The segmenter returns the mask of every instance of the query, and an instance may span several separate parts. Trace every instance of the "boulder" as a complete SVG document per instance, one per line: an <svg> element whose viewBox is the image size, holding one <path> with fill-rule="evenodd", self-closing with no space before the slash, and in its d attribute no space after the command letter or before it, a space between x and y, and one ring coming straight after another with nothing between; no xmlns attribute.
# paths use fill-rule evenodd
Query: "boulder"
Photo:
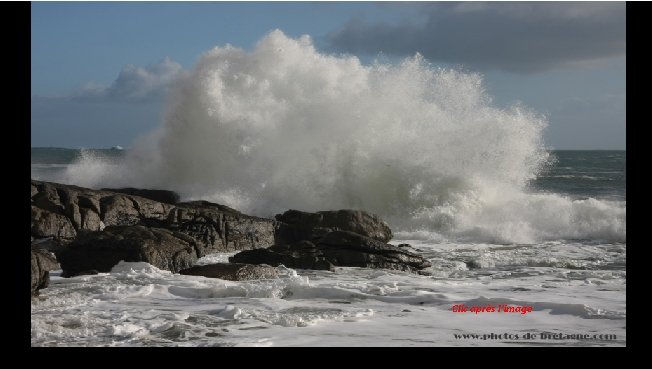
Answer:
<svg viewBox="0 0 652 369"><path fill-rule="evenodd" d="M146 262L158 268L175 272L188 268L193 265L197 258L194 240L182 234L175 233L167 229L153 228L137 225L132 226L110 226L101 231L84 233L71 243L57 255L63 270L63 276L72 276L88 270L95 270L99 272L110 272L111 268L123 260L129 262Z"/></svg>
<svg viewBox="0 0 652 369"><path fill-rule="evenodd" d="M376 215L360 210L345 210L321 211L314 213L304 212L296 210L289 210L282 214L276 214L275 219L282 223L279 235L286 243L290 243L302 240L315 241L332 231L340 230L353 232L383 242L389 242L393 236L390 227L381 219Z"/></svg>
<svg viewBox="0 0 652 369"><path fill-rule="evenodd" d="M31 249L31 291L32 295L37 295L40 289L48 287L50 278L49 277L49 271L59 269L60 267L54 255L46 250L44 249Z"/></svg>
<svg viewBox="0 0 652 369"><path fill-rule="evenodd" d="M216 264L196 266L191 268L182 270L178 273L185 275L202 276L210 278L216 278L235 281L262 279L273 279L279 277L276 269L268 265L257 265L234 263L218 263Z"/></svg>
<svg viewBox="0 0 652 369"><path fill-rule="evenodd" d="M378 268L417 272L431 265L427 260L403 247L398 247L355 233L347 231L334 231L326 234L314 243L309 241L304 241L283 245L276 245L267 249L251 250L241 252L228 259L232 262L258 264L264 263L274 266L282 264L287 267L305 269L322 269L329 270L334 266Z"/></svg>

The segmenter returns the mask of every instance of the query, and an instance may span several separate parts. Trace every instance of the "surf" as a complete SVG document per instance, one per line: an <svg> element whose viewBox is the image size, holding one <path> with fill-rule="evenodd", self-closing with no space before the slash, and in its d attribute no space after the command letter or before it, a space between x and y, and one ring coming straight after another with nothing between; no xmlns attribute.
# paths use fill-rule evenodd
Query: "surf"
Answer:
<svg viewBox="0 0 652 369"><path fill-rule="evenodd" d="M598 239L625 242L625 202L612 202L596 199L580 200L557 194L540 194L528 192L528 185L551 161L542 136L548 123L545 117L518 103L508 107L497 106L487 92L481 74L435 67L418 54L393 65L377 61L366 66L355 56L324 53L316 49L309 35L293 38L276 29L265 36L249 51L229 45L213 48L201 56L191 72L180 79L170 92L162 125L154 132L135 141L119 164L107 163L88 155L69 167L66 182L91 187L125 186L169 189L179 192L185 200L202 199L222 203L253 215L270 216L290 208L308 211L347 208L361 209L382 215L398 232L426 232L430 238L513 243L531 243L554 239Z"/></svg>

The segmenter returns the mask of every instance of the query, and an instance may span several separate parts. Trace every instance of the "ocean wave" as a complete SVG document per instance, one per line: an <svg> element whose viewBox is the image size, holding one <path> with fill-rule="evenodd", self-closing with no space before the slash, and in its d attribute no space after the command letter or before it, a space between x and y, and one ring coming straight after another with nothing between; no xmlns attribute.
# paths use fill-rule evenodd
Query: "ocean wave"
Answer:
<svg viewBox="0 0 652 369"><path fill-rule="evenodd" d="M556 194L526 194L526 184L551 163L542 138L547 123L544 117L519 104L504 108L494 106L479 74L434 67L418 54L394 65L377 62L365 66L354 56L324 54L316 50L309 36L292 39L277 29L260 40L250 52L230 46L217 47L205 53L192 71L172 89L162 127L136 143L119 164L88 152L66 170L65 182L97 188L120 186L163 188L177 191L186 199L205 199L225 204L246 212L267 217L290 208L309 211L345 208L363 209L384 216L394 229L408 231L423 229L449 237L524 243L559 238L625 240L625 203L596 200L572 200Z"/></svg>

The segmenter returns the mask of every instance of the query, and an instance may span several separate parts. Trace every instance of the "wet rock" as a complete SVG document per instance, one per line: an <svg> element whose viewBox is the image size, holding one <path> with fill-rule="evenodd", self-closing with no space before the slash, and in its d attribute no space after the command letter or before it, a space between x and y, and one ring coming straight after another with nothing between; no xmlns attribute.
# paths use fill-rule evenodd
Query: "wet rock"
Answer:
<svg viewBox="0 0 652 369"><path fill-rule="evenodd" d="M174 192L161 190L118 189L121 193L90 189L68 185L32 180L32 237L36 239L50 237L65 244L70 242L80 233L100 231L109 226L139 225L156 228L163 228L186 235L194 240L199 257L209 253L253 249L274 245L278 224L274 220L248 216L228 207L204 201L198 201L178 203L178 197ZM153 200L152 198L167 201L163 202Z"/></svg>
<svg viewBox="0 0 652 369"><path fill-rule="evenodd" d="M31 249L31 291L32 295L38 294L38 290L48 287L50 278L49 277L49 271L59 269L60 267L54 255L45 249Z"/></svg>
<svg viewBox="0 0 652 369"><path fill-rule="evenodd" d="M231 261L255 264L283 265L294 268L332 270L334 266L349 266L418 271L430 265L405 245L398 247L386 244L393 237L390 228L377 216L360 210L340 210L311 213L292 210L277 215L275 220L249 216L223 205L202 201L178 202L178 196L171 191L133 189L135 188L94 190L75 186L32 180L31 186L32 218L31 236L33 240L50 239L61 246L56 253L66 274L71 275L89 270L107 272L120 261L145 261L159 268L176 272L190 267L197 258L214 252L245 251L234 256Z"/></svg>
<svg viewBox="0 0 652 369"><path fill-rule="evenodd" d="M42 238L53 237L59 240L66 242L70 241L75 238L77 233L74 228L72 222L64 215L47 210L32 205L31 210L31 234L35 239Z"/></svg>
<svg viewBox="0 0 652 369"><path fill-rule="evenodd" d="M276 245L267 249L243 251L228 259L233 262L257 264L263 263L275 266L282 264L288 267L306 269L332 269L332 266L339 266L390 269L417 272L432 265L422 257L407 250L356 233L345 231L334 231L324 235L318 242L302 241L285 245Z"/></svg>
<svg viewBox="0 0 652 369"><path fill-rule="evenodd" d="M339 230L352 232L384 242L389 242L392 238L392 231L386 223L376 215L360 210L345 210L321 211L314 213L304 212L296 210L289 210L282 214L276 214L275 219L282 223L282 227L280 235L286 243L290 243L302 240L315 241L322 237L329 232Z"/></svg>
<svg viewBox="0 0 652 369"><path fill-rule="evenodd" d="M306 241L300 241L292 244L275 245L266 249L259 249L240 252L229 259L230 262L236 263L267 264L273 266L283 265L290 268L324 270L333 270L333 264L326 260L324 254L312 242Z"/></svg>
<svg viewBox="0 0 652 369"><path fill-rule="evenodd" d="M108 272L121 260L128 262L147 262L161 269L177 272L193 265L197 258L193 240L176 234L169 230L158 228L152 228L137 225L133 226L110 226L101 231L82 234L57 255L65 275L69 276L93 269L99 272Z"/></svg>
<svg viewBox="0 0 652 369"><path fill-rule="evenodd" d="M268 247L275 243L276 224L272 220L245 215L235 210L225 206L204 201L178 203L176 208L172 210L166 222L163 226L167 228L186 235L196 240L199 258L210 253L252 249Z"/></svg>

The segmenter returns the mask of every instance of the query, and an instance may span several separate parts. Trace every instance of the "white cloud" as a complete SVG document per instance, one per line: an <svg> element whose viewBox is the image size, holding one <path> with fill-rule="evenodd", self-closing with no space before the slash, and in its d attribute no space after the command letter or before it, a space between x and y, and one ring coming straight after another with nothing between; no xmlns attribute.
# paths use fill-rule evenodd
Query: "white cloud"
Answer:
<svg viewBox="0 0 652 369"><path fill-rule="evenodd" d="M94 82L89 82L76 93L74 95L75 99L137 101L159 99L163 97L169 88L178 78L182 77L185 73L181 65L166 57L161 62L143 67L129 64L123 67L115 81L109 86L102 85Z"/></svg>

